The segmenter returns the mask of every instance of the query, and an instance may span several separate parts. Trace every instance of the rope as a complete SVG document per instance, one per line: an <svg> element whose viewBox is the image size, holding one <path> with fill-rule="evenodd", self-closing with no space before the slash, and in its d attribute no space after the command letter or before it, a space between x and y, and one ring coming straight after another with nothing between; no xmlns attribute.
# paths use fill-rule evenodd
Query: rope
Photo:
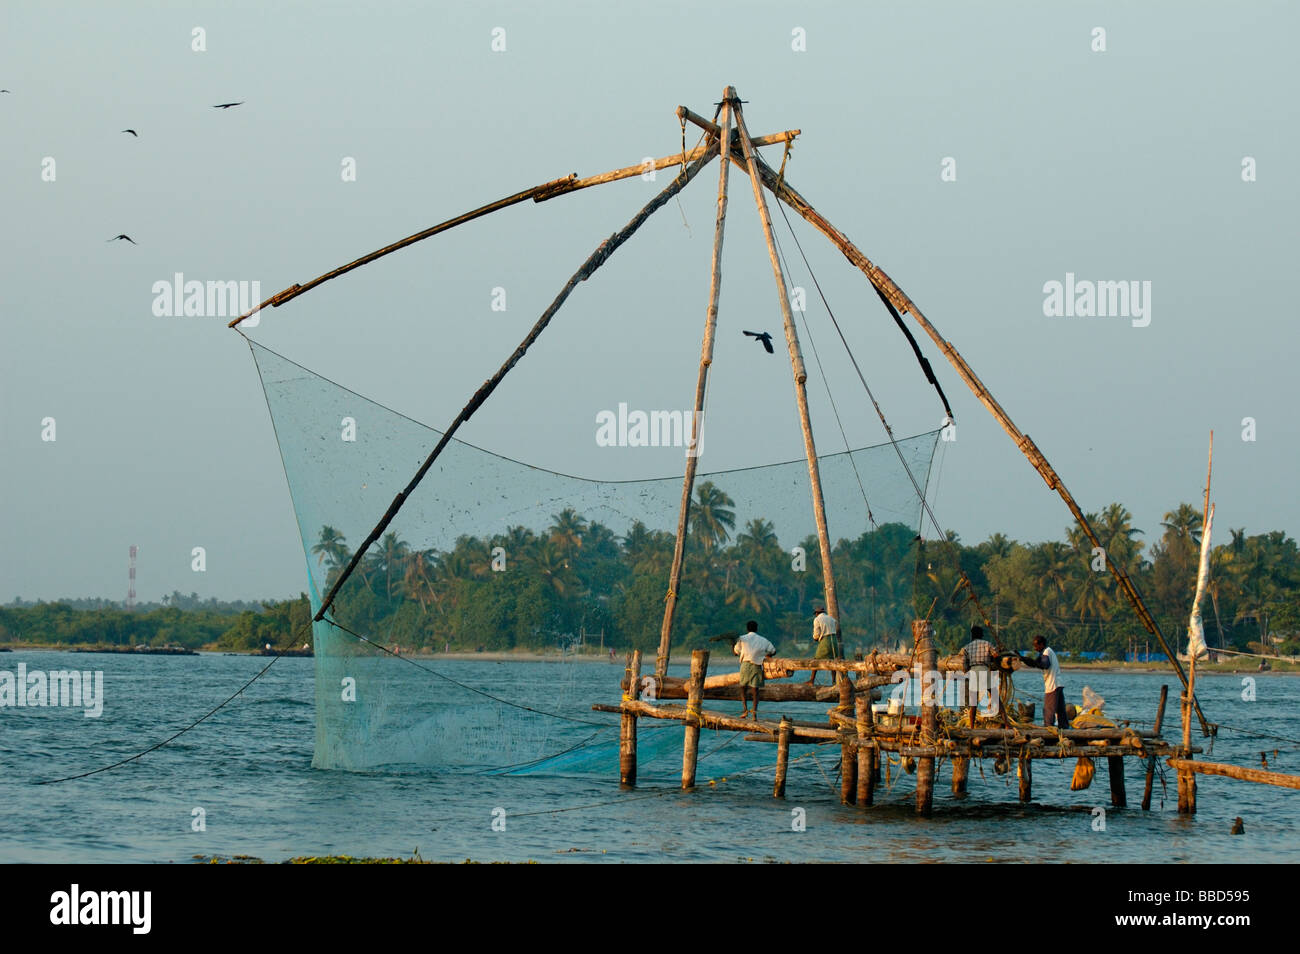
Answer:
<svg viewBox="0 0 1300 954"><path fill-rule="evenodd" d="M847 451L850 446L839 411L830 388L828 378L825 372L812 334L808 324L806 310L803 314L804 329L812 350L838 426ZM873 529L877 529L878 525L875 520L856 461L850 451L849 458L866 508L869 521ZM773 231L773 238L782 266L783 274L789 275L790 271L780 242ZM809 267L809 273L815 283L817 282ZM788 290L783 290L783 293L788 294ZM805 257L805 266L807 261Z"/></svg>
<svg viewBox="0 0 1300 954"><path fill-rule="evenodd" d="M946 540L947 535L937 518L900 448L878 402L875 397L830 305L786 213L783 202L776 205L780 211L823 304L888 437L913 487L924 513L930 520L940 538ZM952 420L953 416L947 401L928 363L920 353L917 344L891 304L877 288L877 293L886 304L899 326L907 336L919 358L929 381L936 387L944 405L948 421ZM973 586L962 568L958 565L958 572L966 584L985 624L992 630L992 625L975 595ZM820 369L821 365L814 343L813 350Z"/></svg>
<svg viewBox="0 0 1300 954"><path fill-rule="evenodd" d="M163 747L196 727L224 708L267 672L280 659L284 657L281 650L270 662L232 694L212 709L169 737L131 756L100 768L69 776L36 782L40 785L55 784L88 777L108 771L139 759ZM297 644L295 639L288 646L293 646Z"/></svg>

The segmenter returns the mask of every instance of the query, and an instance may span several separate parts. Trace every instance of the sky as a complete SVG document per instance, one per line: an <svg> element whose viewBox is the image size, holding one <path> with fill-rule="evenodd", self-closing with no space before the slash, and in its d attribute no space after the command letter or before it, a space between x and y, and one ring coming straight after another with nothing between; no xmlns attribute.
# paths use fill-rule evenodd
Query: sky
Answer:
<svg viewBox="0 0 1300 954"><path fill-rule="evenodd" d="M678 104L710 116L726 85L735 85L752 135L799 128L786 178L904 289L1047 456L1087 512L1122 501L1153 543L1165 512L1202 496L1209 434L1214 430L1216 527L1296 531L1299 424L1293 412L1297 174L1297 8L1284 3L662 3L632 6L564 1L544 4L288 3L6 3L0 43L0 307L0 600L126 595L128 546L138 545L137 598L152 601L174 590L222 599L287 598L306 588L302 548L265 400L247 344L220 316L159 315L157 282L257 281L264 297L473 207L573 172L586 176L681 151ZM668 182L670 170L499 213L395 254L262 315L244 333L305 366L434 427L442 427L513 349L583 259ZM680 474L681 451L599 447L593 436L601 409L691 407L708 289L718 168L712 163L591 279L459 436L537 466L601 479ZM802 451L775 287L748 181L732 167L705 470L797 459ZM929 489L938 520L971 545L998 531L1025 542L1062 538L1071 517L918 327L910 323L954 407L956 440L942 442ZM793 227L895 434L935 429L944 411L864 277L811 228ZM877 443L884 435L776 211L772 211L825 373L803 341L819 451ZM1136 281L1142 307L1119 317L1052 315L1051 285ZM771 358L741 330L770 331L779 341Z"/></svg>

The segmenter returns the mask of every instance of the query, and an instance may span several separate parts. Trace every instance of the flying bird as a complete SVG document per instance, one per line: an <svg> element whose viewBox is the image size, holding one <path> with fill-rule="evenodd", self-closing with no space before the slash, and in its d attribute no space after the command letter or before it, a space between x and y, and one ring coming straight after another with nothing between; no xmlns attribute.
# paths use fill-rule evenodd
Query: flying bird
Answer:
<svg viewBox="0 0 1300 954"><path fill-rule="evenodd" d="M233 102L214 105L212 108L224 109L228 109L236 106L244 104L245 101L241 101L239 102Z"/></svg>
<svg viewBox="0 0 1300 954"><path fill-rule="evenodd" d="M774 350L772 344L772 337L770 333L755 333L745 330L744 334L755 338L762 343L768 354L774 354Z"/></svg>
<svg viewBox="0 0 1300 954"><path fill-rule="evenodd" d="M120 132L123 133L129 133L134 136L138 138L138 133L133 129L125 129Z"/></svg>
<svg viewBox="0 0 1300 954"><path fill-rule="evenodd" d="M106 241L111 242L121 240L125 240L133 244L137 244L130 237L125 234L120 234Z"/></svg>

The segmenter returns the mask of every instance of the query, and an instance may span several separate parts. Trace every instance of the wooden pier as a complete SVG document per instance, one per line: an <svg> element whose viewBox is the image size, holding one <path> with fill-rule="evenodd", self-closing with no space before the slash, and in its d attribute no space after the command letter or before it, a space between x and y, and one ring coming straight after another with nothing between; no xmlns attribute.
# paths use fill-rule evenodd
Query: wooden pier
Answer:
<svg viewBox="0 0 1300 954"><path fill-rule="evenodd" d="M821 670L846 674L835 686L777 683L759 689L759 701L778 711L770 718L742 718L704 708L707 700L739 700L737 673L708 677L709 651L694 650L689 679L641 675L641 652L630 654L619 705L596 704L594 710L621 714L620 779L624 788L636 785L636 735L640 718L678 721L684 726L682 789L693 789L696 780L700 729L743 733L746 741L776 745L774 798L785 797L790 745L839 743L841 804L871 807L880 778L882 755L915 760L917 813L932 813L935 786L942 761L950 761L953 797L966 796L971 762L991 758L1017 767L1019 802L1028 803L1033 799L1032 762L1039 759L1105 759L1112 807L1127 807L1124 759L1142 759L1147 771L1141 807L1149 811L1156 759L1166 759L1179 775L1179 812L1195 812L1195 773L1227 774L1218 767L1190 759L1202 749L1190 744L1191 706L1183 703L1183 741L1177 745L1161 737L1167 687L1161 693L1152 730L1127 727L1060 729L1013 721L1002 706L995 716L971 722L966 705L944 710L939 674L961 672L960 657L937 657L928 622L913 623L913 653L877 653L855 660L769 658L765 670L786 675ZM890 724L878 723L872 704L876 687L900 683L900 676L929 685L919 696L919 717L889 717ZM779 711L779 703L832 701L824 722L793 719Z"/></svg>

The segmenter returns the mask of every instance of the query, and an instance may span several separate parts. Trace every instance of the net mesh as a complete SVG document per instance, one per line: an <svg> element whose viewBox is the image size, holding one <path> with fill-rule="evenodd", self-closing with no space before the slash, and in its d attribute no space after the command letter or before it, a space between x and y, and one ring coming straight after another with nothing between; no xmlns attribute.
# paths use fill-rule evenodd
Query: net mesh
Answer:
<svg viewBox="0 0 1300 954"><path fill-rule="evenodd" d="M592 702L616 700L623 653L633 647L655 653L682 489L681 475L634 481L596 481L541 469L453 440L337 595L330 619L313 624L317 715L314 765L321 768L355 770L465 766L501 772L611 773L616 765L617 717L591 712ZM349 559L442 434L249 340L274 424L303 545L313 613ZM698 474L673 646L677 654L756 617L774 643L807 638L811 603L822 594L806 461ZM855 633L874 641L910 618L920 504L899 455L924 488L938 439L938 432L819 458L826 509L848 566L836 580L846 639L851 649ZM502 666L486 659L440 659L445 651L547 651L560 661L537 667ZM645 731L641 746L643 773L680 755L681 732ZM578 659L599 641L619 653L619 665L595 666ZM712 756L721 771L755 747L735 745Z"/></svg>

